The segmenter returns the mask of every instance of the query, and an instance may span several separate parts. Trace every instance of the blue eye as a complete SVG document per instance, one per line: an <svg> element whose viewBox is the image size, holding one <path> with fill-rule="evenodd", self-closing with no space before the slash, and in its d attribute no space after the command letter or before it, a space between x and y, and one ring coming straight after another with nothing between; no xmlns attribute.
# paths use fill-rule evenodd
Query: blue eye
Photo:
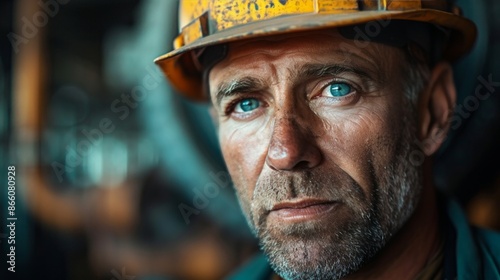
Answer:
<svg viewBox="0 0 500 280"><path fill-rule="evenodd" d="M240 113L244 112L248 112L256 109L260 106L260 102L256 99L252 98L247 98L249 99L244 99L237 103L235 110L235 112L240 112Z"/></svg>
<svg viewBox="0 0 500 280"><path fill-rule="evenodd" d="M345 83L340 82L338 83L334 83L328 86L329 88L329 92L332 96L337 97L341 97L346 95L350 93L352 90L351 86Z"/></svg>

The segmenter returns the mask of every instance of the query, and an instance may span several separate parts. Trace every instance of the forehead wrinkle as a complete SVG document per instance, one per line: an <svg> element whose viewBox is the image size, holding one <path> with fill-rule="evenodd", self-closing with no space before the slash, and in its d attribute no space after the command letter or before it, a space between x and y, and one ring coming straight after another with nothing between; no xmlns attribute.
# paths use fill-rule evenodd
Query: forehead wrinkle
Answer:
<svg viewBox="0 0 500 280"><path fill-rule="evenodd" d="M261 69L255 73L256 76L268 73L266 80L269 79L273 80L272 85L279 83L280 75L278 72L286 71L286 76L281 75L281 79L288 79L296 81L299 79L303 80L303 69L294 66L302 60L301 56L295 56L296 53L300 54L305 52L308 43L303 41L297 45L297 48L285 48L285 43L288 43L290 39L298 38L299 36L291 38L286 37L282 39L247 41L231 44L228 57L216 67L228 70L235 76L243 71L255 68L269 67L272 69ZM340 37L332 36L332 43L319 46L314 50L309 50L310 60L317 60L315 54L323 53L327 55L327 63L333 64L345 65L354 70L359 69L359 72L351 71L357 74L366 73L376 82L384 84L389 78L392 68L394 56L393 51L389 51L386 46L371 42L366 46L362 48L352 46L352 49L346 49L342 43L350 40ZM274 63L283 59L289 60L287 69L277 69ZM234 64L241 59L245 60L245 65L243 69L232 69ZM223 85L228 89L234 89L238 83ZM218 104L224 96L228 96L227 91L226 94L216 94L221 97L216 99ZM249 85L248 81L243 81L242 85ZM257 63L257 60L267 62L265 63ZM318 63L324 63L324 61L318 61ZM251 72L252 77L255 74ZM231 78L231 75L225 76ZM254 84L257 84L254 78ZM221 89L221 85L217 88Z"/></svg>
<svg viewBox="0 0 500 280"><path fill-rule="evenodd" d="M387 86L395 81L393 74L401 75L401 67L402 63L405 63L404 50L399 47L391 46L380 43L370 42L369 47L357 48L363 52L352 52L348 51L344 52L356 58L356 63L358 61L367 65L369 70L373 73L375 78L382 84Z"/></svg>
<svg viewBox="0 0 500 280"><path fill-rule="evenodd" d="M355 52L348 51L342 50L335 50L334 53L344 57L347 55L350 56L341 61L344 63L348 62L352 69L358 69L362 70L371 76L371 77L376 78L377 82L382 82L382 83L386 80L384 76L383 65L383 59L378 59L376 56L372 55L370 51L367 51L361 55ZM380 52L378 57L381 57ZM365 49L370 49L369 47Z"/></svg>

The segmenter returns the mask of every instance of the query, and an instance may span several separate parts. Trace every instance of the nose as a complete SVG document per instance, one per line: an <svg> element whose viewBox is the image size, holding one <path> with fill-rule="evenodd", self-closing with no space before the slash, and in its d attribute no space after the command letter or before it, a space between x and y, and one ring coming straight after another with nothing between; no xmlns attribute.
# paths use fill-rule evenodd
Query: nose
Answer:
<svg viewBox="0 0 500 280"><path fill-rule="evenodd" d="M314 135L299 125L295 119L284 119L276 120L270 143L268 149L266 160L266 164L271 168L275 170L287 170L287 171L303 169L309 169L319 165L322 160L322 154L314 138Z"/></svg>

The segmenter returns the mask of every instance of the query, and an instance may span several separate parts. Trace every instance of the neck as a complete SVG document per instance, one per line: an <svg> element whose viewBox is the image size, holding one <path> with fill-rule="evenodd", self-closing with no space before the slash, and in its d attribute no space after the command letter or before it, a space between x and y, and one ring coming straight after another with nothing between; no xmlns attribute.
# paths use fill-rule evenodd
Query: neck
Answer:
<svg viewBox="0 0 500 280"><path fill-rule="evenodd" d="M419 202L413 214L397 234L393 237L382 251L378 253L374 259L367 264L360 270L348 277L349 280L362 279L414 279L425 266L430 259L437 253L441 244L441 238L439 228L439 216L437 206L435 190L431 180L431 165L427 160L424 164L424 184Z"/></svg>

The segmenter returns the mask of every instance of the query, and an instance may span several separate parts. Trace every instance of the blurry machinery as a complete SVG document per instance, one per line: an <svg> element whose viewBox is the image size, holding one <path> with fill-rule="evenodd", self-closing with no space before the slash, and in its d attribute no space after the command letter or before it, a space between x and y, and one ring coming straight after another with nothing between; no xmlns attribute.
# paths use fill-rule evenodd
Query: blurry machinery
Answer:
<svg viewBox="0 0 500 280"><path fill-rule="evenodd" d="M155 277L159 279L219 279L245 260L256 248L241 215L230 188L221 188L220 192L200 214L193 214L188 225L179 210L179 204L193 205L193 196L213 181L209 174L225 171L205 106L189 105L171 91L151 61L166 49L176 34L176 1L153 0L61 1L58 12L36 30L32 37L15 52L10 43L7 51L3 51L0 66L13 65L12 96L2 95L0 127L2 133L3 163L17 165L18 175L20 215L24 223L17 229L20 238L18 279L116 279L118 274ZM500 228L498 201L500 185L499 167L500 147L496 144L500 138L500 98L497 93L485 101L455 130L436 163L437 184L444 190L457 196L463 204L470 206L471 218L485 226ZM499 23L494 11L499 11L500 2L494 0L472 1L459 0L464 12L478 23L480 30L479 43L469 59L456 64L460 104L473 92L478 79L470 79L470 75L488 77L491 73L494 81L500 80L499 57L500 52ZM37 0L3 1L16 9L12 17L15 32L22 34L26 24L42 9ZM152 86L142 101L129 103L123 98L131 95L147 78L152 77L147 83ZM5 80L1 76L0 88L10 83ZM12 97L12 110L4 102Z"/></svg>
<svg viewBox="0 0 500 280"><path fill-rule="evenodd" d="M225 170L212 164L218 160L198 165L193 164L200 149L217 154L208 147L187 145L182 139L192 130L173 131L172 118L152 119L142 116L144 108L160 103L154 100L155 92L165 95L166 83L162 80L151 80L157 85L141 93L137 91L143 80L148 75L155 79L153 59L157 53L152 53L144 61L152 67L139 70L133 65L126 71L108 65L120 50L108 46L112 39L138 26L149 29L152 23L139 12L150 12L158 4L169 10L176 2L152 1L67 1L54 8L51 16L37 1L15 1L14 31L21 35L33 25L33 33L27 42L18 45L18 51L13 57L13 110L12 161L18 169L19 200L28 210L22 239L28 247L19 257L17 279L110 279L121 273L143 277L154 276L158 279L219 279L237 266L256 249L233 197L231 188L222 189L217 197L211 198L210 205L195 215L186 223L178 207L182 203L192 204L195 188L201 189L211 181L209 173ZM162 103L164 107L172 106L173 112L189 110L201 112L202 108L185 108L181 99L170 103ZM157 39L134 51L144 53L154 44L163 49L161 42ZM175 137L176 146L161 146L163 137ZM44 13L48 20L43 26L31 21ZM159 122L164 135L149 135L158 132L157 127L150 131L150 125ZM218 215L222 220L216 221L213 215Z"/></svg>

